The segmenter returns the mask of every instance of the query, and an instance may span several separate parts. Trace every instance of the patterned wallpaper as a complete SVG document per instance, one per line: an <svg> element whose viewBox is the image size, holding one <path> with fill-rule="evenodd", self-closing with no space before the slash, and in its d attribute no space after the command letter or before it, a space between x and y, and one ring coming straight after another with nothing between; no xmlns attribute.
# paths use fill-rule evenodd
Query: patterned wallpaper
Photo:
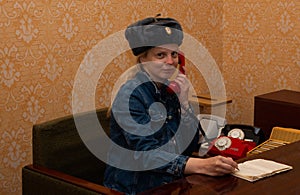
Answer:
<svg viewBox="0 0 300 195"><path fill-rule="evenodd" d="M10 0L0 1L0 126L0 194L21 194L21 167L32 162L31 145L31 129L34 124L66 115L71 114L72 90L76 73L85 55L100 41L112 34L124 29L127 25L139 19L160 13L164 16L176 17L182 24L185 32L193 36L205 46L216 61L223 75L228 96L234 100L228 107L226 118L230 122L251 124L253 120L253 96L285 88L300 91L300 2L296 0L229 0L225 1L217 0L114 0ZM110 94L114 83L122 73L132 65L135 61L130 52L124 52L111 62L98 82L95 102L97 107L109 106ZM199 93L208 92L201 75L196 74L193 65L188 65L189 69L187 74ZM89 67L92 72L94 67Z"/></svg>

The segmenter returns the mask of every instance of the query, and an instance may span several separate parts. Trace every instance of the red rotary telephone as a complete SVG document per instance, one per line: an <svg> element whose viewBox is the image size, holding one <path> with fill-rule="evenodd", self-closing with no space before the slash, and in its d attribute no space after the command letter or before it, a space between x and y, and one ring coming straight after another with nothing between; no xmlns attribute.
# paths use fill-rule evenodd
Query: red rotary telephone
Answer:
<svg viewBox="0 0 300 195"><path fill-rule="evenodd" d="M227 136L220 136L212 142L212 147L208 153L212 155L220 155L224 156L231 157L236 160L241 158L246 157L248 151L252 149L256 146L255 142L242 140L241 139Z"/></svg>
<svg viewBox="0 0 300 195"><path fill-rule="evenodd" d="M168 93L171 94L176 93L176 94L180 93L181 90L179 86L175 81L171 81L167 89ZM185 58L183 52L179 52L178 54L178 58L179 70L181 73L185 74L185 71L183 67L185 66Z"/></svg>

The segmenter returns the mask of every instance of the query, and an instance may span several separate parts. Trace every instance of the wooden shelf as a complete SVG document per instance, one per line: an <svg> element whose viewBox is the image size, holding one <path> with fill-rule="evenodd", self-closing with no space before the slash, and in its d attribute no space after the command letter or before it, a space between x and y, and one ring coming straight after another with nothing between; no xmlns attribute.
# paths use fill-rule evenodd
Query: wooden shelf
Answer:
<svg viewBox="0 0 300 195"><path fill-rule="evenodd" d="M211 107L223 105L227 104L232 103L232 99L228 98L210 98L212 97L208 94L202 94L198 95L194 95L191 97L190 98L190 102L192 103L199 104L199 106L206 107Z"/></svg>

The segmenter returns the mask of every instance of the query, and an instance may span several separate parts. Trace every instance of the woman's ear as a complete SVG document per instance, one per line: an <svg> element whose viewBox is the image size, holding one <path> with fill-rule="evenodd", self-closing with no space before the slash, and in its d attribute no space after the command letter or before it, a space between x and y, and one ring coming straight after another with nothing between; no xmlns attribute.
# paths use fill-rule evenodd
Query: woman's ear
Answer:
<svg viewBox="0 0 300 195"><path fill-rule="evenodd" d="M145 62L145 55L141 55L139 58L139 62L141 63Z"/></svg>
<svg viewBox="0 0 300 195"><path fill-rule="evenodd" d="M138 57L138 62L141 63L148 61L146 59L146 58L148 54L148 51L147 51L143 53Z"/></svg>

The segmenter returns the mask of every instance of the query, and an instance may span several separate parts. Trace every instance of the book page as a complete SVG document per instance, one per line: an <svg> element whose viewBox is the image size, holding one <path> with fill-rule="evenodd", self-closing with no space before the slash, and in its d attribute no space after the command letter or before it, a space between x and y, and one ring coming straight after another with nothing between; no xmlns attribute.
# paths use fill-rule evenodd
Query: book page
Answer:
<svg viewBox="0 0 300 195"><path fill-rule="evenodd" d="M241 163L238 164L239 170L235 171L232 175L245 179L249 181L255 181L261 178L273 175L274 174L284 171L292 169L292 167L291 166L276 162L271 160L259 159L253 159L255 160L251 160Z"/></svg>
<svg viewBox="0 0 300 195"><path fill-rule="evenodd" d="M261 159L257 159L250 161L250 163L255 165L258 169L261 169L268 172L272 172L283 169L290 167L290 166L280 163L269 160Z"/></svg>

